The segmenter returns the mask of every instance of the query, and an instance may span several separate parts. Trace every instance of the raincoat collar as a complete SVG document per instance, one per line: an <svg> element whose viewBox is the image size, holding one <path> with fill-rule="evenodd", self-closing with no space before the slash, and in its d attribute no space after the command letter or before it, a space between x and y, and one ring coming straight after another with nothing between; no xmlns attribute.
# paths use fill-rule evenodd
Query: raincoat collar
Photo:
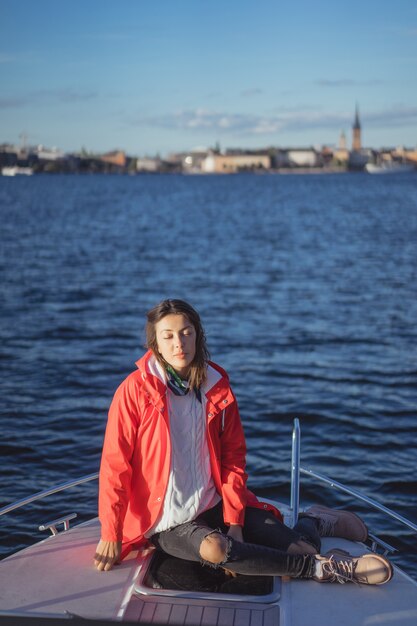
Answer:
<svg viewBox="0 0 417 626"><path fill-rule="evenodd" d="M233 395L230 389L228 375L221 367L210 361L208 365L208 375L206 383L203 386L202 391L206 398L209 412L212 416L220 411L222 411L234 400ZM166 380L163 368L159 364L149 349L136 363L141 375L145 390L149 393L155 406L165 403L165 399L167 391Z"/></svg>

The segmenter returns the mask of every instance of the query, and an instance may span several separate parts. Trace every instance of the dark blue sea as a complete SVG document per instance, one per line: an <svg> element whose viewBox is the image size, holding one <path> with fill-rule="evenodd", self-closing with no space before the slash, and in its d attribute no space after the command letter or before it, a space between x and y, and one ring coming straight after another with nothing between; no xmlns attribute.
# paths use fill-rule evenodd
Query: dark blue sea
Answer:
<svg viewBox="0 0 417 626"><path fill-rule="evenodd" d="M316 175L152 176L44 176L0 178L1 245L0 262L2 280L0 409L1 461L0 506L61 482L97 471L108 407L115 389L144 351L144 312L166 297L186 298L199 310L206 328L212 358L228 369L237 396L247 436L249 484L259 495L283 499L289 498L291 433L294 416L302 421L302 465L347 483L417 523L417 173L380 176L353 174ZM96 514L96 484L89 484L0 518L0 554L4 556L43 537L37 526L66 513L77 512L81 521ZM302 479L303 504L316 502L351 508L362 514L374 532L400 550L395 560L417 579L416 536L405 528L328 487Z"/></svg>

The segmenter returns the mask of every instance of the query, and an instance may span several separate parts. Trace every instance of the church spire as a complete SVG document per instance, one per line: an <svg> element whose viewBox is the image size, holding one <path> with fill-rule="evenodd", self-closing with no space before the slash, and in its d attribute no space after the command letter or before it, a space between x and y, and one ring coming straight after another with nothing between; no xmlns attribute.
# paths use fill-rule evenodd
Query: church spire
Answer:
<svg viewBox="0 0 417 626"><path fill-rule="evenodd" d="M361 127L359 117L359 109L357 103L356 105L355 112L355 116L354 123L352 128L353 132L352 141L352 150L359 152L361 149Z"/></svg>
<svg viewBox="0 0 417 626"><path fill-rule="evenodd" d="M355 111L355 118L354 122L353 129L356 129L360 130L361 128L360 122L359 119L359 113L358 104L356 104Z"/></svg>

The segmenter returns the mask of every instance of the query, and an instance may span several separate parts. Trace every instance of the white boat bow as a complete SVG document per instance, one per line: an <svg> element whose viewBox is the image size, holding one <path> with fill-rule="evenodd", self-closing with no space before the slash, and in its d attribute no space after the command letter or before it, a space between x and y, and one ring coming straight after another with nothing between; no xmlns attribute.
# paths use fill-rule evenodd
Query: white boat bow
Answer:
<svg viewBox="0 0 417 626"><path fill-rule="evenodd" d="M33 170L31 167L15 166L6 166L2 168L1 172L3 176L9 176L24 175L28 176L33 175Z"/></svg>
<svg viewBox="0 0 417 626"><path fill-rule="evenodd" d="M36 624L51 624L50 619L76 617L98 621L103 624L109 621L121 621L147 624L197 626L331 626L415 626L417 622L417 583L396 565L393 580L384 586L365 586L353 584L322 584L307 580L274 577L269 590L261 595L232 593L224 594L209 592L154 588L147 581L153 551L147 550L131 552L125 560L110 572L100 572L93 567L92 559L100 534L100 521L96 518L53 535L0 561L0 625L23 626L30 617L36 618ZM283 513L287 524L292 525L298 514L299 473L306 473L354 495L359 493L326 477L299 466L299 425L296 419L293 440L291 507L275 502ZM336 538L324 538L322 551L339 548L356 555L379 549L387 552L391 547L373 536L370 546ZM362 494L358 494L362 500L395 518L417 532L417 526ZM73 481L48 492L65 489L79 482ZM49 524L54 527L65 520L68 528L68 516ZM11 505L0 510L0 515L18 507ZM82 478L82 483L95 478L96 474Z"/></svg>
<svg viewBox="0 0 417 626"><path fill-rule="evenodd" d="M388 161L378 164L372 163L368 163L365 165L365 169L368 173L373 174L389 174L410 172L415 170L415 166L412 164L404 163L393 161Z"/></svg>

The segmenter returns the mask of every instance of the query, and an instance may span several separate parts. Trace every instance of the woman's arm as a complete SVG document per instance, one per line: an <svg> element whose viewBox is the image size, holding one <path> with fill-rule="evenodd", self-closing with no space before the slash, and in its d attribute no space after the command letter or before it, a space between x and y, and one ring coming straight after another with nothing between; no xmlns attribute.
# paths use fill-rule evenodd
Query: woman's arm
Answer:
<svg viewBox="0 0 417 626"><path fill-rule="evenodd" d="M121 385L116 392L110 407L103 448L99 481L99 516L101 524L101 539L97 547L95 558L96 567L101 570L109 570L120 557L124 520L131 493L131 486L132 468L131 461L136 441L138 418L138 410L131 384L127 378Z"/></svg>
<svg viewBox="0 0 417 626"><path fill-rule="evenodd" d="M233 538L234 540L242 542L244 541L243 537L243 533L242 526L235 524L231 524L227 533L227 535Z"/></svg>
<svg viewBox="0 0 417 626"><path fill-rule="evenodd" d="M97 546L95 555L94 556L94 564L99 571L109 571L113 566L119 562L121 554L122 546L122 542L112 542L100 540Z"/></svg>
<svg viewBox="0 0 417 626"><path fill-rule="evenodd" d="M245 471L246 461L246 444L238 407L236 399L226 410L223 418L224 425L223 431L220 436L221 448L221 473L224 520L226 524L233 525L243 526L247 495L246 488L247 475Z"/></svg>

